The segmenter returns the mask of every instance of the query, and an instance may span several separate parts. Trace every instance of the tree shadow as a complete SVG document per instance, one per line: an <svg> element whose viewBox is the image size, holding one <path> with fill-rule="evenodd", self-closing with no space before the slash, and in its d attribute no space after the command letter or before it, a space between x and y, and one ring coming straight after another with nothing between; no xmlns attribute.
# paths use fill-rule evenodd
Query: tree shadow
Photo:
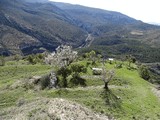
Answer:
<svg viewBox="0 0 160 120"><path fill-rule="evenodd" d="M101 93L102 98L105 100L106 105L110 107L111 108L116 108L121 109L121 105L122 101L120 98L121 97L116 96L109 88L108 90L104 89Z"/></svg>

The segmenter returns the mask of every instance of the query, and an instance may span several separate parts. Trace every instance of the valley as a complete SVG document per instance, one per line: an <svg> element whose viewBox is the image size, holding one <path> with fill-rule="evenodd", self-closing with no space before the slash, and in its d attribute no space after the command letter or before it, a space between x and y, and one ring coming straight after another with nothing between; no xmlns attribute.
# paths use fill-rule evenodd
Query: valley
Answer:
<svg viewBox="0 0 160 120"><path fill-rule="evenodd" d="M90 34L88 34L87 39L86 37L85 42L78 48L85 48L90 47L93 41L94 41L94 37Z"/></svg>

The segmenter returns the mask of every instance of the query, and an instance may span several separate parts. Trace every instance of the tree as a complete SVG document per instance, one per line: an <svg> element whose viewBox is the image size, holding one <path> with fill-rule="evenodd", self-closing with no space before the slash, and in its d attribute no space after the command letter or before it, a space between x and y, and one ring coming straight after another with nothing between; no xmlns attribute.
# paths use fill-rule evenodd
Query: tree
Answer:
<svg viewBox="0 0 160 120"><path fill-rule="evenodd" d="M139 68L139 73L142 78L146 80L149 80L150 79L150 75L149 71L147 67L143 65L142 64Z"/></svg>
<svg viewBox="0 0 160 120"><path fill-rule="evenodd" d="M108 83L112 80L115 74L115 71L113 70L106 71L106 69L103 64L102 75L102 80L103 80L105 84L104 88L107 90L110 89L108 87Z"/></svg>

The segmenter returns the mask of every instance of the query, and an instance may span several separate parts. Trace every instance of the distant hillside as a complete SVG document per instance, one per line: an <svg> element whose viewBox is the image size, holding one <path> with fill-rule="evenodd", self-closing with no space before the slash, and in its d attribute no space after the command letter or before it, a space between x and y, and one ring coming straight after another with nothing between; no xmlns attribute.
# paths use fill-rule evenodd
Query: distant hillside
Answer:
<svg viewBox="0 0 160 120"><path fill-rule="evenodd" d="M93 49L98 52L100 52L107 57L118 57L116 56L122 57L122 55L132 54L133 55L139 60L143 62L153 62L160 61L160 53L159 55L160 49L159 51L160 45L160 27L155 25L148 24L141 21L136 20L127 16L117 12L109 11L98 9L91 8L77 5L73 5L64 3L55 3L58 7L64 10L69 14L74 17L77 21L78 26L92 34L95 38L88 48L81 49L80 51L88 51L92 49Z"/></svg>
<svg viewBox="0 0 160 120"><path fill-rule="evenodd" d="M102 53L107 57L115 57L123 55L132 54L139 60L143 62L160 62L160 26L153 25L144 23L140 21L120 13L119 12L109 11L76 5L64 3L51 2L44 0L39 1L35 0L31 1L32 0L13 0L15 1L7 0L0 0L0 28L0 53L5 55L16 54L29 54L33 53L42 52L45 50L53 51L58 45L63 44L67 44L71 45L75 48L77 48L84 45L89 34L94 38L91 43L87 43L88 44L87 48L82 48L80 49L82 52L87 50L94 49Z"/></svg>
<svg viewBox="0 0 160 120"><path fill-rule="evenodd" d="M20 50L25 53L32 53L34 48L38 49L42 47L48 50L54 50L58 45L63 44L69 44L76 47L77 46L81 44L85 38L86 32L74 25L72 19L65 12L54 5L49 3L33 3L23 2L20 0L11 1L9 0L1 0L0 3L1 7L0 16L0 25L2 25L6 28L8 28L8 31L5 31L3 35L0 36L0 37L2 49L5 49L6 53L8 51L11 53L15 53L11 50L9 43L13 46L18 46L14 49ZM30 39L26 38L27 36L31 36L29 37L36 40L40 43L35 45L31 43L29 44ZM24 38L26 43L22 42L21 38L17 38L17 34L22 34L22 38ZM11 38L8 34L10 30L11 31L13 31L10 29L14 29L14 33ZM5 42L8 37L10 38L8 39L14 39L7 43ZM18 42L17 43L16 45L14 41Z"/></svg>

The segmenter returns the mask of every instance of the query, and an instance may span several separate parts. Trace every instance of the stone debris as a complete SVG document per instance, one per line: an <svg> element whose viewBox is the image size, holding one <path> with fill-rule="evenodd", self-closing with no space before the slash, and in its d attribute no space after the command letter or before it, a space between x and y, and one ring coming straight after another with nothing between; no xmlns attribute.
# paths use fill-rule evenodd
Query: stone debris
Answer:
<svg viewBox="0 0 160 120"><path fill-rule="evenodd" d="M36 99L32 102L19 106L7 109L5 109L2 111L0 111L0 119L7 120L45 120L43 119L48 120L112 120L114 119L110 119L106 116L101 114L97 114L93 112L89 109L75 102L74 102L59 98L52 99L44 98L40 98Z"/></svg>

